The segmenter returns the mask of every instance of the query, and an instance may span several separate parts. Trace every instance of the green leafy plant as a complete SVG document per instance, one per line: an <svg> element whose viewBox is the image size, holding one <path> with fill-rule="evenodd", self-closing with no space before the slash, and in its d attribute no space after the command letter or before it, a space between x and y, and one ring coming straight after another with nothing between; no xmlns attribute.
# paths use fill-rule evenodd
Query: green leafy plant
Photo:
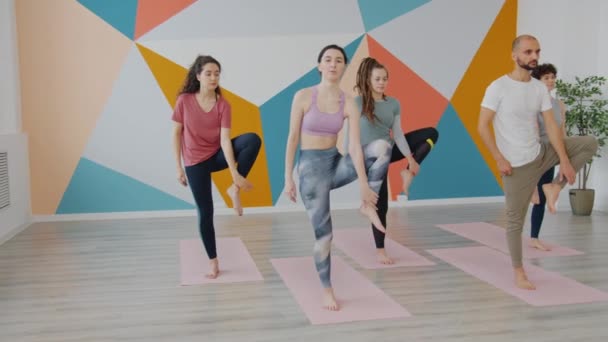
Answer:
<svg viewBox="0 0 608 342"><path fill-rule="evenodd" d="M590 76L585 78L575 77L574 82L566 82L562 80L558 80L556 84L557 94L567 107L565 127L568 135L590 135L596 137L600 146L604 146L608 137L608 101L603 95L602 88L606 82L606 78L602 76ZM578 179L578 184L580 189L586 189L590 170L593 159L581 169ZM594 157L601 157L598 149L598 154Z"/></svg>

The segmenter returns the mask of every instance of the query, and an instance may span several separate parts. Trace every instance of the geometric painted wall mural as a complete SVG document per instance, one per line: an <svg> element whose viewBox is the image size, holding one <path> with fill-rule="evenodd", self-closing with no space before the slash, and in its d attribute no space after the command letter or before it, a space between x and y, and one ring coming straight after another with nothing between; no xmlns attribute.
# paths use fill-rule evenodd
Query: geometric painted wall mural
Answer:
<svg viewBox="0 0 608 342"><path fill-rule="evenodd" d="M351 61L340 84L344 91L352 94L356 70L363 57L372 56L388 67L390 78L387 94L401 101L403 131L432 126L440 131L439 143L423 164L410 189L410 200L494 196L502 195L501 182L496 166L476 131L481 99L488 83L511 69L510 44L516 33L517 0L429 0L391 1L380 7L377 1L365 0L254 1L246 0L209 1L197 0L21 0L15 2L19 46L23 128L29 136L32 209L34 215L192 209L195 205L190 190L177 184L172 144L172 109L187 69L198 54L211 54L222 63L221 85L233 111L233 135L254 131L262 137L263 146L249 177L256 187L242 197L245 206L281 206L289 203L282 194L285 147L292 97L297 90L319 82L315 59L321 47L333 43L344 46ZM213 194L216 207L227 206L225 191L231 180L227 170L213 175ZM331 194L334 201L351 203L358 198L358 187L355 182ZM389 193L395 201L401 186L398 174L405 161L389 167Z"/></svg>

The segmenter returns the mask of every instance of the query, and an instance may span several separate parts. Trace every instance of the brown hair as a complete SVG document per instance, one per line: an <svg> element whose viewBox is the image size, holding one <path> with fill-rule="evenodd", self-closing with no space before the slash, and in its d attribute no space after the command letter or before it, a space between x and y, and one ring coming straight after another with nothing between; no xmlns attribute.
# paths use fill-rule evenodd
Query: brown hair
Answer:
<svg viewBox="0 0 608 342"><path fill-rule="evenodd" d="M205 55L199 55L192 64L184 81L180 94L189 93L197 93L200 89L200 83L196 77L202 72L204 66L209 63L216 64L221 72L221 66L218 60L217 60L211 56ZM221 90L218 84L214 92L219 96L221 96Z"/></svg>
<svg viewBox="0 0 608 342"><path fill-rule="evenodd" d="M360 93L362 100L362 114L366 116L369 121L373 123L375 119L374 108L374 101L372 93L371 78L372 71L375 69L384 69L388 74L388 70L374 58L370 57L367 57L362 60L357 72L355 89ZM384 100L386 97L383 93Z"/></svg>

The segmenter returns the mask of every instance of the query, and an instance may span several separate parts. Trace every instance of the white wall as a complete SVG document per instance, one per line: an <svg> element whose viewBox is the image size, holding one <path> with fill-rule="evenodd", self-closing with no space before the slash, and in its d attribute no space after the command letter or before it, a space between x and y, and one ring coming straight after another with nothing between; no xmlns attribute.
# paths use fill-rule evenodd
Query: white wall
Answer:
<svg viewBox="0 0 608 342"><path fill-rule="evenodd" d="M532 34L539 39L541 46L541 62L550 62L556 65L558 72L558 77L567 80L572 80L575 75L582 76L597 74L608 76L608 42L608 0L518 0L518 34ZM608 212L608 148L604 148L603 157L594 163L588 186L596 190L596 201L595 210ZM566 188L558 202L559 209L570 210Z"/></svg>
<svg viewBox="0 0 608 342"><path fill-rule="evenodd" d="M2 0L0 3L0 134L6 134L19 132L21 127L20 113L19 88L18 78L19 78L17 58L16 27L14 19L14 4L13 0Z"/></svg>
<svg viewBox="0 0 608 342"><path fill-rule="evenodd" d="M14 18L14 0L1 0L0 5L0 152L8 152L9 166L9 189L11 196L11 205L7 208L0 210L0 244L7 240L27 226L30 221L31 214L30 203L29 176L27 138L21 131L21 122L19 92L16 29Z"/></svg>
<svg viewBox="0 0 608 342"><path fill-rule="evenodd" d="M605 212L608 212L608 146L605 145L601 153L603 157L594 165L592 181L596 190L596 208ZM599 13L601 18L598 33L599 34L598 41L597 73L608 77L608 47L608 1L597 1L601 3ZM605 88L606 94L608 94L608 84Z"/></svg>
<svg viewBox="0 0 608 342"><path fill-rule="evenodd" d="M0 210L0 244L6 241L26 227L30 220L31 215L30 204L29 177L28 157L27 148L27 137L23 134L0 134L0 152L8 151L9 169L9 190L11 198L11 203L9 207Z"/></svg>

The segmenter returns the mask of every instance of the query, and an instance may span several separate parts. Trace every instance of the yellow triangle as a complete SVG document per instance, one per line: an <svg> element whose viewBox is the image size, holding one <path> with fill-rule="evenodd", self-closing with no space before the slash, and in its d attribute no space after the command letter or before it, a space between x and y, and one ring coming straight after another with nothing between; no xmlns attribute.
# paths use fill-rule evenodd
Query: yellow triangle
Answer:
<svg viewBox="0 0 608 342"><path fill-rule="evenodd" d="M231 104L232 116L232 121L231 136L235 137L242 134L250 132L257 133L263 141L261 116L259 108L255 105L239 96L222 87L222 94L227 101ZM247 178L254 186L252 192L242 192L241 200L244 206L272 206L272 197L270 181L269 180L265 145L262 140L262 145L254 166ZM231 206L230 200L225 193L224 189L227 189L232 183L232 179L228 170L211 174L217 187L221 192L225 202Z"/></svg>
<svg viewBox="0 0 608 342"><path fill-rule="evenodd" d="M146 61L168 102L174 107L178 95L188 71L187 69L141 45L137 44L138 49ZM261 118L259 108L250 102L222 87L222 94L230 104L232 111L232 123L231 134L232 138L247 132L257 133L263 139ZM246 207L255 206L272 206L272 197L267 165L265 147L263 143L253 168L247 178L255 186L252 191L243 193L241 197L242 205ZM212 178L226 204L232 206L231 202L225 191L232 183L232 179L228 170L212 173Z"/></svg>
<svg viewBox="0 0 608 342"><path fill-rule="evenodd" d="M177 97L188 71L187 69L147 48L141 45L136 43L139 50L152 72L158 84L170 105L174 108Z"/></svg>
<svg viewBox="0 0 608 342"><path fill-rule="evenodd" d="M478 134L477 127L480 110L480 105L484 95L486 87L493 81L513 68L513 62L511 58L511 42L516 36L517 8L517 0L506 0L502 8L477 52L454 94L451 100L452 104L464 125L480 151L484 159L502 187L502 180L495 161Z"/></svg>

